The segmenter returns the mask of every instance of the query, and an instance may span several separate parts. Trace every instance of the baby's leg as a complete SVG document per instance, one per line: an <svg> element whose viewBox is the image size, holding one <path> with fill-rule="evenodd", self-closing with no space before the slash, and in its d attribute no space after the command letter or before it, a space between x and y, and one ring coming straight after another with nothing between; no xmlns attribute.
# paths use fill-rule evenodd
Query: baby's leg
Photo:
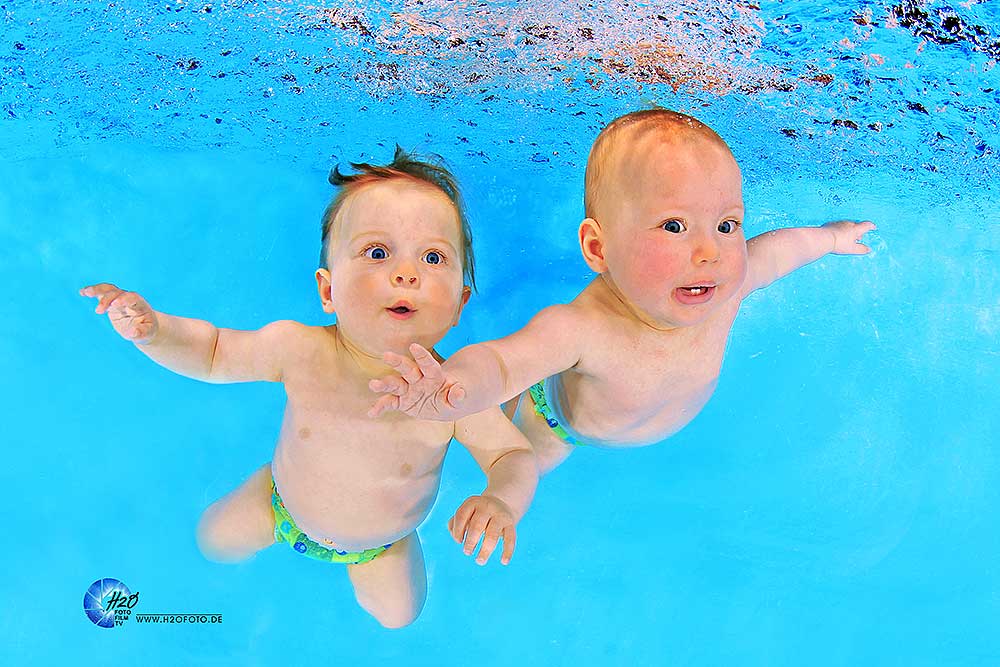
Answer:
<svg viewBox="0 0 1000 667"><path fill-rule="evenodd" d="M386 628L401 628L413 622L421 612L426 596L426 574L421 546L418 535L414 532L395 543L387 550L373 560L363 564L346 566L358 603Z"/></svg>
<svg viewBox="0 0 1000 667"><path fill-rule="evenodd" d="M511 399L501 405L502 410L509 420L513 421L521 399L526 394L522 392L522 394ZM530 397L525 397L529 400L530 400Z"/></svg>
<svg viewBox="0 0 1000 667"><path fill-rule="evenodd" d="M566 443L555 434L543 418L535 410L532 398L525 392L522 396L513 420L515 425L531 443L536 459L536 463L539 475L546 474L559 465L570 455L574 447Z"/></svg>
<svg viewBox="0 0 1000 667"><path fill-rule="evenodd" d="M240 486L208 507L201 517L197 531L198 545L204 556L211 560L221 562L239 562L274 543L274 519L271 504L271 464L267 463L256 471Z"/></svg>

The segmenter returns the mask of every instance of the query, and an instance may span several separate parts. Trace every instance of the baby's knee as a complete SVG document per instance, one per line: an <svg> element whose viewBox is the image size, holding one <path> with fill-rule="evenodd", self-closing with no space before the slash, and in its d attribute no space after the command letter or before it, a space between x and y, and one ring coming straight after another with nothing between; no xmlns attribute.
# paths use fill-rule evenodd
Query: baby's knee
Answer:
<svg viewBox="0 0 1000 667"><path fill-rule="evenodd" d="M251 555L244 546L238 544L233 540L227 527L220 519L213 507L209 507L202 515L196 529L196 540L199 550L206 559L220 563L235 563L244 560Z"/></svg>
<svg viewBox="0 0 1000 667"><path fill-rule="evenodd" d="M424 597L415 598L376 599L357 594L357 602L384 627L388 629L400 629L413 623L421 613L424 602Z"/></svg>
<svg viewBox="0 0 1000 667"><path fill-rule="evenodd" d="M572 452L572 448L568 445L563 447L556 447L540 448L536 447L534 451L535 455L536 470L540 478L549 473L564 462Z"/></svg>
<svg viewBox="0 0 1000 667"><path fill-rule="evenodd" d="M386 609L376 611L368 610L377 621L386 629L400 629L413 623L418 617L421 611L421 607L412 608Z"/></svg>
<svg viewBox="0 0 1000 667"><path fill-rule="evenodd" d="M216 562L231 562L218 533L218 527L210 513L211 508L203 513L198 523L196 530L196 542L200 552L206 559Z"/></svg>

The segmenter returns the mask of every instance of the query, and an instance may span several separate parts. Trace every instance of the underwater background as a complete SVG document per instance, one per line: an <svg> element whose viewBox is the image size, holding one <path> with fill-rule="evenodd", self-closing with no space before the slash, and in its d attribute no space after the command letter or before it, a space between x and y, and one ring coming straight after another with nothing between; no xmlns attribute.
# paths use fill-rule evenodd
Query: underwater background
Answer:
<svg viewBox="0 0 1000 667"><path fill-rule="evenodd" d="M0 1L0 281L0 356L7 527L0 594L10 607L0 622L2 664L258 664L397 660L419 665L601 664L984 665L1000 663L1000 399L998 195L1000 2L619 1L614 4L407 0L387 3ZM475 239L479 289L440 352L513 332L545 305L571 300L591 278L577 247L586 154L599 129L617 115L654 104L691 114L712 126L731 146L743 170L747 234L844 218L876 222L868 257L827 256L748 298L735 322L717 392L697 420L663 444L628 451L581 450L541 483L510 566L477 567L448 536L444 522L485 480L458 445L448 454L438 503L420 530L428 571L428 601L418 622L400 631L385 631L356 605L345 573L273 548L235 567L207 562L197 550L193 532L201 511L272 456L285 397L276 384L205 385L169 373L120 340L77 289L106 280L142 293L155 308L235 328L256 328L279 318L327 324L314 292L320 216L332 190L325 177L336 163L390 160L394 145L444 156L462 183ZM97 627L83 611L89 586L110 577L139 593L136 613L223 614L222 623Z"/></svg>

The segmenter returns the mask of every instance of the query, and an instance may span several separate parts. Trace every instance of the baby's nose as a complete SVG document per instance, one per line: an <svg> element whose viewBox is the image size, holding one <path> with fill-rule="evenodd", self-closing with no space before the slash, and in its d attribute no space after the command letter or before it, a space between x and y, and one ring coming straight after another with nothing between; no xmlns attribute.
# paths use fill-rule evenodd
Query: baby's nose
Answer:
<svg viewBox="0 0 1000 667"><path fill-rule="evenodd" d="M711 239L705 239L696 245L692 253L694 263L698 264L705 263L713 263L719 260L720 256L720 249L718 243Z"/></svg>
<svg viewBox="0 0 1000 667"><path fill-rule="evenodd" d="M402 270L398 269L393 272L393 283L400 286L412 286L417 284L418 277L415 271L406 269Z"/></svg>

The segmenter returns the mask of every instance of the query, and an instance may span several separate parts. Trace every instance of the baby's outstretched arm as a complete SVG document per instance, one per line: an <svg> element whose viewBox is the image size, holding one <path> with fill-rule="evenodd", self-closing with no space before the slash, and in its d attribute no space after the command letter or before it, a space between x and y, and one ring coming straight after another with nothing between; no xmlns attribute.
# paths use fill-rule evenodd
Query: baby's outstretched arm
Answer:
<svg viewBox="0 0 1000 667"><path fill-rule="evenodd" d="M871 249L859 241L865 234L876 227L872 222L835 221L817 227L787 228L767 232L751 239L747 243L749 266L744 294L767 286L789 273L830 253L839 254L867 254Z"/></svg>
<svg viewBox="0 0 1000 667"><path fill-rule="evenodd" d="M455 437L468 449L487 476L487 486L482 494L468 498L449 521L448 528L456 542L462 544L466 555L472 555L479 540L483 540L476 559L477 564L484 565L502 539L503 545L500 563L507 565L512 557L516 543L516 525L525 513L532 500L538 481L536 462L528 441L503 414L499 408L494 407L456 422Z"/></svg>
<svg viewBox="0 0 1000 667"><path fill-rule="evenodd" d="M138 349L162 366L187 377L213 383L264 381L280 381L282 342L297 325L292 322L275 322L253 332L220 329L205 321L174 316L155 311L138 293L125 291L112 284L102 283L80 289L80 295L98 298L97 314L106 313L115 329L122 337L136 344Z"/></svg>
<svg viewBox="0 0 1000 667"><path fill-rule="evenodd" d="M574 366L579 362L581 351L580 319L578 309L571 305L555 305L542 310L522 329L502 339L468 346L458 351L443 364L439 364L428 351L416 344L409 346L413 359L387 352L384 358L399 374L371 381L369 385L372 391L383 394L372 407L368 415L374 417L388 410L397 410L418 418L446 421L453 421L497 405L518 395L536 382Z"/></svg>

